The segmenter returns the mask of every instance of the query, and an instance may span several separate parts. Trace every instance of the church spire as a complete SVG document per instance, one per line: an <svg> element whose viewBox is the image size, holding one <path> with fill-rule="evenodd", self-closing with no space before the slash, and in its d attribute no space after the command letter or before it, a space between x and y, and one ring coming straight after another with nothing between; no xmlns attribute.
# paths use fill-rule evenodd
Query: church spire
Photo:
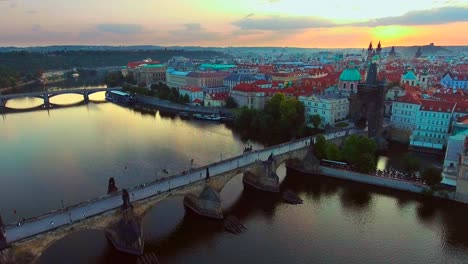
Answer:
<svg viewBox="0 0 468 264"><path fill-rule="evenodd" d="M369 45L368 50L369 52L373 50L372 41L371 41Z"/></svg>
<svg viewBox="0 0 468 264"><path fill-rule="evenodd" d="M382 49L380 41L379 42L376 50L378 55L380 55L380 53Z"/></svg>

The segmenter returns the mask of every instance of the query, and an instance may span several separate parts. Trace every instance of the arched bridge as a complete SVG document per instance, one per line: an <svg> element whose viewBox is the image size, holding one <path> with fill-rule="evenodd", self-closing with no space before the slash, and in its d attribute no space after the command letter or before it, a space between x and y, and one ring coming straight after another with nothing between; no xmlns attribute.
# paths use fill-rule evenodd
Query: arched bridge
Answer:
<svg viewBox="0 0 468 264"><path fill-rule="evenodd" d="M4 227L4 242L11 246L0 255L0 263L30 263L35 261L51 244L73 232L86 229L94 229L107 231L121 219L122 191L114 194L104 196L66 208L57 210L25 221L20 226L11 224ZM314 137L308 137L259 150L246 152L244 154L192 170L188 172L168 177L128 189L129 199L133 206L133 211L139 222L155 204L169 196L199 193L206 185L208 173L208 184L218 192L236 175L247 172L256 173L264 160L273 159L271 170L275 170L278 166L289 159L303 159L310 150L309 146ZM359 130L352 130L330 133L324 135L326 139L341 141L349 134L359 133Z"/></svg>
<svg viewBox="0 0 468 264"><path fill-rule="evenodd" d="M39 98L44 100L44 104L47 105L49 104L49 99L55 96L63 94L78 94L83 95L85 101L89 101L89 95L98 92L116 90L122 90L122 87L111 87L109 88L98 88L82 89L84 88L76 89L64 89L49 91L45 91L26 93L12 94L4 95L0 95L0 107L5 107L8 100L16 98L30 97L34 97Z"/></svg>

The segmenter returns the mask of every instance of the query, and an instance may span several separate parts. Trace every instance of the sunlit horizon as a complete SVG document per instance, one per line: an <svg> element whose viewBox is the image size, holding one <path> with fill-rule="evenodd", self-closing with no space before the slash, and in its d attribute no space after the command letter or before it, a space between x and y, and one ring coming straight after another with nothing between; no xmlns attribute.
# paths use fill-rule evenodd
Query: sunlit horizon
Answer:
<svg viewBox="0 0 468 264"><path fill-rule="evenodd" d="M399 46L427 45L431 43L440 46L461 46L468 45L468 39L464 33L468 27L468 5L465 1L455 0L451 1L421 0L408 1L396 0L376 4L365 0L356 0L352 2L341 0L329 0L325 3L303 0L241 0L234 2L229 2L210 0L159 0L142 0L137 2L128 0L102 1L87 0L71 2L55 0L0 0L0 10L5 11L0 18L0 46L15 46L20 47L62 45L102 45L121 46L144 45L167 46L238 47L287 47L310 48L363 48L371 41L376 42L381 41L384 47Z"/></svg>

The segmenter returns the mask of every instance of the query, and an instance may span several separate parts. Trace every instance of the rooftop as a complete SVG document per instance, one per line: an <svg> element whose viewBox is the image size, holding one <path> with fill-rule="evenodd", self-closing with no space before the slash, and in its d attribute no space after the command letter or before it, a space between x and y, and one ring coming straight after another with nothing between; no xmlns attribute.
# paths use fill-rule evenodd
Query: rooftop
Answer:
<svg viewBox="0 0 468 264"><path fill-rule="evenodd" d="M353 69L350 68L346 69L341 73L341 74L339 78L340 81L355 81L359 82L361 80L361 76L360 72L356 69L352 68Z"/></svg>

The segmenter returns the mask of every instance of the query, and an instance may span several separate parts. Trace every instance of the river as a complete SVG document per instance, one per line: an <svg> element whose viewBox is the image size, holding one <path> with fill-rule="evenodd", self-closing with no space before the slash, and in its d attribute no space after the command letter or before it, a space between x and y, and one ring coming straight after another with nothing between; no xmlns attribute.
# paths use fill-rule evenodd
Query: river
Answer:
<svg viewBox="0 0 468 264"><path fill-rule="evenodd" d="M163 263L465 263L468 256L468 221L467 206L422 196L321 177L287 176L283 165L277 170L281 180L281 189L293 189L305 202L301 205L289 205L282 202L281 196L244 189L241 174L229 182L221 193L225 215L236 215L248 229L244 234L234 235L224 232L222 223L202 218L184 211L181 197L174 197L157 204L143 219L145 253L155 253ZM245 144L252 144L254 149L262 147L254 143L244 142L224 125L197 121L188 121L159 113L147 115L109 103L90 103L84 106L3 115L0 132L0 194L0 211L5 222L12 222L106 194L108 177L114 177L119 188L134 186L164 176L185 170L190 167L190 160L194 158L194 166L203 165L241 153ZM116 252L106 240L104 233L90 230L74 233L55 243L42 256L39 263L135 263L137 258ZM13 108L28 108L41 104L40 99L14 99L6 105ZM52 103L64 105L73 104L83 100L79 95L61 95L50 99ZM401 156L401 146L387 154L391 162ZM102 93L90 96L92 101L101 101L104 97Z"/></svg>

